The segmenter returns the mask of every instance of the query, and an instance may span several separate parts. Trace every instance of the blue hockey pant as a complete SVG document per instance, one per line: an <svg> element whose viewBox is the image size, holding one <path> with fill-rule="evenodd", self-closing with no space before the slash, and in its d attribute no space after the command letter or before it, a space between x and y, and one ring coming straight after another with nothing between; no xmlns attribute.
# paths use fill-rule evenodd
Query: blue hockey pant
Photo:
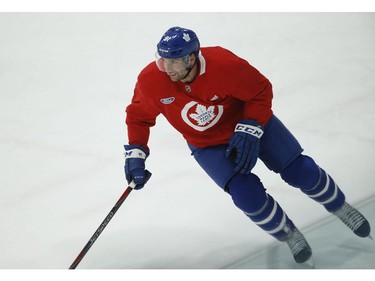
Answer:
<svg viewBox="0 0 375 281"><path fill-rule="evenodd" d="M296 139L274 114L264 128L264 133L260 141L260 148L259 159L271 170L279 174L284 181L290 185L299 189L317 202L321 204L330 212L337 210L344 204L345 196L330 176L321 168L317 165L311 157L302 154L303 150ZM226 158L226 151L227 145L221 145L202 148L198 148L189 144L190 148L195 159L211 178L224 190L230 194L235 205L240 209L254 222L265 231L279 240L283 240L286 234L285 230L294 228L294 224L285 213L279 204L266 191L258 176L252 173L245 175L238 173L234 173L234 159Z"/></svg>

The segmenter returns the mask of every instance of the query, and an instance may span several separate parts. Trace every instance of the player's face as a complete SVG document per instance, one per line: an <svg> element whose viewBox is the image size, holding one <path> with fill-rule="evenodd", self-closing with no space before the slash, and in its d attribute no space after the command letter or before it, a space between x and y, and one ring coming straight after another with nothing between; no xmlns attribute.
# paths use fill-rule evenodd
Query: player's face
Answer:
<svg viewBox="0 0 375 281"><path fill-rule="evenodd" d="M171 80L175 82L179 81L185 77L188 71L186 65L186 64L183 58L171 59L167 59L163 58L162 60L163 66L167 74L170 78Z"/></svg>

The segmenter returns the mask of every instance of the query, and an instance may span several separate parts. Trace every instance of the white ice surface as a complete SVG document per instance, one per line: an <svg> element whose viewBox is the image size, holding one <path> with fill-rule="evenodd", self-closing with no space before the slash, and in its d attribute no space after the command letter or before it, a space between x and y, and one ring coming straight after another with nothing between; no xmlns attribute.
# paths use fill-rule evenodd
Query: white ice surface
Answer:
<svg viewBox="0 0 375 281"><path fill-rule="evenodd" d="M130 101L137 73L154 58L155 46L165 30L175 24L195 30L203 46L221 45L245 58L272 81L274 89L274 111L296 136L308 153L335 179L347 196L348 203L356 204L375 194L374 144L375 140L375 13L85 13L1 13L0 21L0 269L67 269L126 188L123 171L123 144L127 141L124 108ZM213 269L222 268L273 243L274 239L250 222L233 204L230 198L211 181L193 160L182 137L161 117L151 132L150 146L152 151L146 166L154 174L144 190L132 192L77 268L86 269ZM266 188L301 229L326 218L328 214L322 207L288 185L258 162L255 172L260 176ZM325 236L323 227L321 240L335 240L332 236ZM334 246L329 253L334 256L337 252Z"/></svg>

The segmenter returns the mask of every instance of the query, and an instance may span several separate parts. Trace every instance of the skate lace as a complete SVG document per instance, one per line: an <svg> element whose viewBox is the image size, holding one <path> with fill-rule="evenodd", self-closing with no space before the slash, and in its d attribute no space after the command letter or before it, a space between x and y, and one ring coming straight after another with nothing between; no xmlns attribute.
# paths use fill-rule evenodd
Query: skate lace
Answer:
<svg viewBox="0 0 375 281"><path fill-rule="evenodd" d="M338 218L353 231L357 230L363 223L365 220L363 216L357 211L349 205L346 202L343 207L335 213Z"/></svg>
<svg viewBox="0 0 375 281"><path fill-rule="evenodd" d="M304 238L299 232L300 231L295 230L292 234L290 238L286 241L292 253L295 254L299 253L302 250L307 247L307 245Z"/></svg>

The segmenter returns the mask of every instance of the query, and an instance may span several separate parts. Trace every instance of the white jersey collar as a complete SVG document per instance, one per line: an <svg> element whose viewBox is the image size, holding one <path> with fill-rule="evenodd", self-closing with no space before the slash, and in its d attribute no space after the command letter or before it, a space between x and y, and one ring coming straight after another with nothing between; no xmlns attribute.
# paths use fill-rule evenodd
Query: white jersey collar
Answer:
<svg viewBox="0 0 375 281"><path fill-rule="evenodd" d="M199 75L201 75L205 73L206 67L206 63L205 59L201 53L200 51L198 56L200 63L200 71Z"/></svg>

